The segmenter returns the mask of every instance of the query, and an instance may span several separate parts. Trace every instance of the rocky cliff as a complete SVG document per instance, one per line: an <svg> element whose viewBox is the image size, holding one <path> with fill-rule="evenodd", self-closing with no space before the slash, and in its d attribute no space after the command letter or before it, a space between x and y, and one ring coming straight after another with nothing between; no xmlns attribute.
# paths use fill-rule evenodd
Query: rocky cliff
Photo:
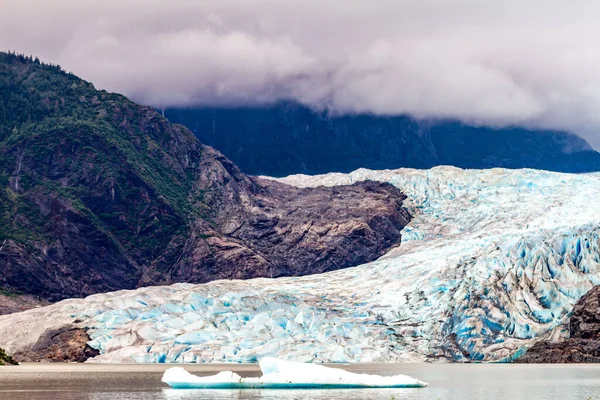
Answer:
<svg viewBox="0 0 600 400"><path fill-rule="evenodd" d="M153 109L138 105L119 95L96 90L93 85L54 66L13 54L0 53L0 289L36 295L52 300L149 285L182 282L203 282L216 279L308 274L352 266L375 259L400 242L400 231L409 220L409 214L402 208L403 194L391 185L368 182L337 188L298 189L283 184L247 176L220 153L200 143L186 127L171 124Z"/></svg>

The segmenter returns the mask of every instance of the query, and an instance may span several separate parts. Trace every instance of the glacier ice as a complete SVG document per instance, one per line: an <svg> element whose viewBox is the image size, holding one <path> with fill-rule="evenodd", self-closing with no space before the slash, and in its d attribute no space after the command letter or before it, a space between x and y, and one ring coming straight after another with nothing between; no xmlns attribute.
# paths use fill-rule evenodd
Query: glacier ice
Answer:
<svg viewBox="0 0 600 400"><path fill-rule="evenodd" d="M198 389L238 389L246 387L245 385L244 378L233 372L229 371L222 371L215 375L200 377L191 374L181 367L172 367L165 371L162 378L162 382L176 389L189 389L193 388ZM251 388L253 386L247 385Z"/></svg>
<svg viewBox="0 0 600 400"><path fill-rule="evenodd" d="M352 173L286 177L280 180L299 186L340 185L367 179L392 183L408 196L406 204L414 218L403 232L403 243L373 263L312 276L241 281L218 281L200 285L182 284L94 295L0 318L0 341L10 353L35 342L43 332L80 319L92 338L90 345L102 353L91 361L104 362L176 363L181 362L254 362L269 356L304 362L382 362L454 360L510 361L539 339L559 339L567 334L568 317L574 303L594 285L600 284L600 202L600 176L593 174L575 175L529 170L465 170L449 167L437 167L430 170L356 171Z"/></svg>
<svg viewBox="0 0 600 400"><path fill-rule="evenodd" d="M224 371L212 376L200 377L191 374L181 367L175 367L167 369L162 378L163 382L176 389L242 389L253 388L260 389L271 388L275 389L312 388L409 388L427 387L427 383L418 380L405 375L385 376L352 373L341 369L331 368L319 365L292 362L269 357L264 357L259 363L263 376L256 378L243 378L231 371Z"/></svg>

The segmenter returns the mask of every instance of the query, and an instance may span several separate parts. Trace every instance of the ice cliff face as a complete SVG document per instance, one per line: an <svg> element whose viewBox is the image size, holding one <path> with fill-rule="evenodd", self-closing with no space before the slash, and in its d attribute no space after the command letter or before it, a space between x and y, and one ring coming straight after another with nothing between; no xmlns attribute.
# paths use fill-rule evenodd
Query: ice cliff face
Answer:
<svg viewBox="0 0 600 400"><path fill-rule="evenodd" d="M431 170L357 171L350 174L330 174L316 177L292 176L281 180L297 186L330 186L372 180L392 183L409 197L404 203L414 217L403 233L403 244L376 261L353 268L300 278L260 279L245 281L221 281L200 285L181 284L96 295L0 318L0 341L11 353L32 345L44 331L70 324L87 328L92 340L91 345L102 353L94 362L252 362L266 355L300 361L357 362L419 360L512 360L537 340L558 338L567 334L568 314L577 300L594 285L600 284L600 203L600 180L598 175L569 175L529 170L464 170L439 166Z"/></svg>

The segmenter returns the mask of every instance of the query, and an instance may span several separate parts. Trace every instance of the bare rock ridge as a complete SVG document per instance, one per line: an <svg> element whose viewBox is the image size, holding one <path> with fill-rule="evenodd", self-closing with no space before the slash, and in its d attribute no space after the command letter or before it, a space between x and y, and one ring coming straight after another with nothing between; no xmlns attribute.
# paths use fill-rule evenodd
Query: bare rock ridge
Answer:
<svg viewBox="0 0 600 400"><path fill-rule="evenodd" d="M401 241L400 232L411 218L402 205L405 196L393 185L369 182L334 188L301 189L245 175L230 161L217 151L200 143L188 128L170 123L152 108L138 105L120 95L96 90L93 85L54 66L13 54L0 53L0 290L29 294L51 301L109 291L180 282L198 283L218 279L239 279L309 274L349 267L374 260Z"/></svg>
<svg viewBox="0 0 600 400"><path fill-rule="evenodd" d="M74 326L68 326L61 329L47 332L28 350L15 353L12 357L19 362L84 362L88 359L99 355L99 351L90 347L87 343L91 340L85 330Z"/></svg>
<svg viewBox="0 0 600 400"><path fill-rule="evenodd" d="M530 348L525 355L518 359L517 362L524 363L600 363L600 286L596 286L583 296L576 304L573 309L569 324L570 338L563 342L556 343L546 342L539 342Z"/></svg>
<svg viewBox="0 0 600 400"><path fill-rule="evenodd" d="M400 206L405 196L393 186L374 182L364 182L342 187L305 189L296 188L273 181L248 177L240 172L230 161L211 148L205 148L202 169L198 183L207 194L205 200L214 212L214 222L220 229L216 231L207 226L202 231L205 236L192 235L184 251L184 256L170 273L175 280L201 282L222 278L246 279L258 276L270 277L313 274L360 264L382 255L400 241L400 230L410 221L410 215Z"/></svg>

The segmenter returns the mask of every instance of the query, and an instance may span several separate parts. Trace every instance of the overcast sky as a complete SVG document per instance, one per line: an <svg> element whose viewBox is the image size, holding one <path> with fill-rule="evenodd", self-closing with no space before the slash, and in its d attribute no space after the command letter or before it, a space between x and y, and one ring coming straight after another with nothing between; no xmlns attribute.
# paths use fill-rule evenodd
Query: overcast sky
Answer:
<svg viewBox="0 0 600 400"><path fill-rule="evenodd" d="M467 122L494 125L518 124L576 131L600 148L600 0L583 0L249 0L0 0L0 48L39 56L94 83L99 88L120 92L138 101L158 107L192 105L266 103L280 99L297 100L307 105L343 113L410 114L417 117L455 117Z"/></svg>

